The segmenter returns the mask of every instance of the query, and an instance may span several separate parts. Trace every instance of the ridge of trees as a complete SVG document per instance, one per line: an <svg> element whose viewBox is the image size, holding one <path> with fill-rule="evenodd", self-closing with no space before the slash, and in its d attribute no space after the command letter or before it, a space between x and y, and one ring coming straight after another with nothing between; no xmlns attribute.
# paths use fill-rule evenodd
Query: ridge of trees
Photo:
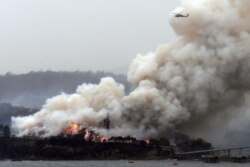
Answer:
<svg viewBox="0 0 250 167"><path fill-rule="evenodd" d="M52 71L39 71L35 72L33 71L26 74L17 74L7 73L4 75L0 75L0 103L9 103L16 106L21 106L33 108L38 108L42 106L47 98L49 98L59 94L63 92L66 93L72 93L76 91L77 86L86 83L95 83L93 84L99 83L100 79L104 77L110 77L114 78L117 82L122 83L125 87L125 91L127 92L131 91L125 75L99 71L98 72L86 71L80 71L70 72L62 71L58 72Z"/></svg>

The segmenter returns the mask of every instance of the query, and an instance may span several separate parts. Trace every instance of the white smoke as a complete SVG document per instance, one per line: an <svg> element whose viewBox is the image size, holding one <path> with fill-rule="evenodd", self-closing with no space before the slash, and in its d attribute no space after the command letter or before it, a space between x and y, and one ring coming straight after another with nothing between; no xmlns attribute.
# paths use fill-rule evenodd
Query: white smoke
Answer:
<svg viewBox="0 0 250 167"><path fill-rule="evenodd" d="M99 85L80 85L74 95L60 95L48 100L41 111L31 116L12 118L12 129L19 136L25 135L29 133L40 134L44 136L57 135L67 126L73 122L102 132L103 130L100 124L109 112L112 123L111 134L132 135L139 137L158 136L165 135L176 129L195 135L205 135L204 128L211 127L212 122L224 128L238 120L244 119L248 123L250 112L248 108L250 102L248 97L250 86L250 0L183 0L182 5L170 14L170 23L178 36L177 41L171 44L161 46L153 53L146 55L139 55L133 60L128 73L128 80L135 88L130 94L124 95L123 87L110 78L102 79ZM176 17L176 12L185 15L189 13L189 17Z"/></svg>
<svg viewBox="0 0 250 167"><path fill-rule="evenodd" d="M105 78L101 80L99 85L84 84L78 87L75 94L70 95L64 94L48 99L42 110L38 112L33 115L25 117L18 117L12 118L12 128L14 133L18 136L33 134L37 135L46 136L57 135L61 133L62 131L73 123L79 124L85 127L99 127L101 122L105 119L108 112L112 117L112 119L116 120L120 119L121 115L121 100L124 96L124 87L118 84L111 78Z"/></svg>

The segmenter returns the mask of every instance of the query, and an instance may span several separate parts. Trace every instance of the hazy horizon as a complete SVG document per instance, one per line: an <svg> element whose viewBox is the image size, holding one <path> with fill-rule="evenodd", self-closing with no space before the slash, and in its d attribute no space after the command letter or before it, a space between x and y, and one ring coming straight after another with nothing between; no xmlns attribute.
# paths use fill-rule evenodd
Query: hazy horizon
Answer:
<svg viewBox="0 0 250 167"><path fill-rule="evenodd" d="M0 3L0 21L1 25L0 30L0 61L3 62L0 68L0 75L9 72L16 74L26 73L30 71L45 71L49 70L56 71L106 71L118 73L126 73L129 65L132 60L137 54L142 53L153 52L159 44L164 44L175 39L175 34L168 22L169 13L179 5L180 1L172 1L158 0L154 1L150 0L125 1L109 0L105 1L97 0L70 1L64 0L38 0L34 1L30 0L2 0Z"/></svg>

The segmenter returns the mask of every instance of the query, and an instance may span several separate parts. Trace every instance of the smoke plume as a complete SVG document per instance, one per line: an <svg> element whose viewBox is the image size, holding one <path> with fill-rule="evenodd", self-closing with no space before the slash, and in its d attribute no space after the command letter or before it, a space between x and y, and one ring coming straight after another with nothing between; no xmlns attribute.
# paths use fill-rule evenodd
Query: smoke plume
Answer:
<svg viewBox="0 0 250 167"><path fill-rule="evenodd" d="M102 122L109 112L111 123L110 135L132 135L139 138L163 136L177 130L194 135L202 135L208 137L209 129L218 128L222 133L214 138L219 139L228 131L240 126L236 121L242 121L245 127L249 127L250 81L250 0L182 0L182 6L173 11L169 17L170 23L179 38L175 42L158 47L155 52L144 55L139 55L133 60L128 73L128 81L134 86L134 90L126 96L123 86L110 78L103 78L99 85L84 84L78 87L75 94L70 95L64 94L48 99L42 110L35 114L25 117L12 117L12 130L19 136L26 135L30 133L45 136L57 135L66 127L73 123L77 123L100 132L104 133ZM176 17L176 13L183 15L189 14L189 17ZM210 134L215 134L220 131L215 130Z"/></svg>

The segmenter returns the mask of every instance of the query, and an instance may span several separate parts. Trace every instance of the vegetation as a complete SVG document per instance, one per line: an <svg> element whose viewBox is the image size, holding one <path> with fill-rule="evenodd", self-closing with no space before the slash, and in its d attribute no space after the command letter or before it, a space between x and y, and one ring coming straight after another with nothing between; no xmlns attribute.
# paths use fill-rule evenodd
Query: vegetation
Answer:
<svg viewBox="0 0 250 167"><path fill-rule="evenodd" d="M183 152L195 151L202 150L208 150L213 148L211 143L208 143L208 142L204 140L199 138L200 139L192 139L188 136L183 134L176 134L175 138L175 142L178 149L179 149Z"/></svg>
<svg viewBox="0 0 250 167"><path fill-rule="evenodd" d="M2 149L0 151L0 155L2 159L25 160L90 160L119 159L158 159L163 157L159 148L158 143L152 143L148 144L144 141L139 141L134 138L129 137L121 138L123 137L112 138L112 141L108 142L97 142L87 141L79 135L75 136L68 137L62 136L58 136L49 138L35 138L31 137L17 138L6 138L4 137L0 138L0 145ZM168 154L164 154L164 158L171 156L170 151Z"/></svg>

